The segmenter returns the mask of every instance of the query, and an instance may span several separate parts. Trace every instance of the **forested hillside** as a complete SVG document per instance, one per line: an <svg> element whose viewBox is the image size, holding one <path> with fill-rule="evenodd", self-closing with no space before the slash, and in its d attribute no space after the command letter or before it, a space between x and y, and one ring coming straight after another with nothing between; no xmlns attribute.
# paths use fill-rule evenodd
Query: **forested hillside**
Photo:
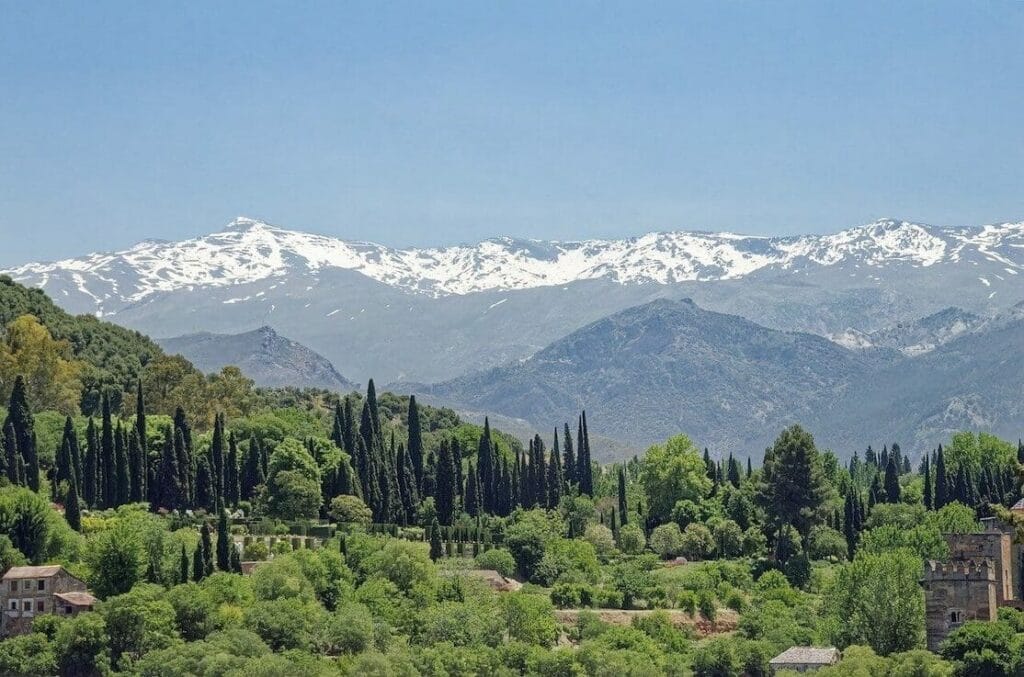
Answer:
<svg viewBox="0 0 1024 677"><path fill-rule="evenodd" d="M156 354L141 367L133 384L104 383L95 416L78 406L87 385L67 376L83 358L51 335L49 326L22 315L7 322L2 367L15 373L0 420L0 569L55 562L83 581L98 599L95 609L72 615L30 614L24 631L0 641L0 674L9 675L606 675L767 675L769 659L792 645L833 644L844 650L843 661L820 675L1011 675L1021 668L1024 611L1001 610L999 623L964 623L935 655L924 650L925 608L919 580L924 562L949 556L944 534L976 532L981 517L1014 518L1005 510L1019 499L1024 447L987 434L955 433L934 449L905 450L897 443L859 451L847 463L818 447L810 431L789 424L757 458L715 454L678 431L629 461L605 465L595 462L587 413L551 422L551 435L522 442L489 427L465 423L451 410L421 406L414 398L377 391L372 379L363 393L258 388L235 367L206 377L181 358Z"/></svg>

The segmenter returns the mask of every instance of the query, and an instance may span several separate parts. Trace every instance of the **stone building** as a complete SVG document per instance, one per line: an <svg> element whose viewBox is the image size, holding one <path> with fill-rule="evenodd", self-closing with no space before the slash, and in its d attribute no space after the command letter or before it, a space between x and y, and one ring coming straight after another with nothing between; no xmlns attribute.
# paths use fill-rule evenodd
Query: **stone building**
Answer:
<svg viewBox="0 0 1024 677"><path fill-rule="evenodd" d="M778 671L783 670L802 672L807 672L834 665L839 662L842 654L834 647L793 646L771 660L769 664L773 674Z"/></svg>
<svg viewBox="0 0 1024 677"><path fill-rule="evenodd" d="M72 575L59 565L43 566L20 566L9 569L0 580L0 601L3 611L0 621L0 635L7 636L28 632L35 616L47 613L53 613L68 616L92 609L97 600L88 591L85 583Z"/></svg>
<svg viewBox="0 0 1024 677"><path fill-rule="evenodd" d="M982 519L983 531L969 534L945 534L951 558L947 562L927 561L922 582L925 591L927 647L936 652L947 635L968 620L995 621L1000 606L1022 607L1021 575L1022 545L1016 542L1014 527L995 518Z"/></svg>

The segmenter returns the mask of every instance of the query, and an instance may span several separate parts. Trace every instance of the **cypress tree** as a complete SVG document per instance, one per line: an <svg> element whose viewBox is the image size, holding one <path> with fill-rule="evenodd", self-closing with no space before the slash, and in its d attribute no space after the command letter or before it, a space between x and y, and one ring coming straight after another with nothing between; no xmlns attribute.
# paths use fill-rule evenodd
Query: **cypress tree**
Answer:
<svg viewBox="0 0 1024 677"><path fill-rule="evenodd" d="M233 546L230 550L230 572L241 574L242 570L240 555L238 549Z"/></svg>
<svg viewBox="0 0 1024 677"><path fill-rule="evenodd" d="M341 400L335 406L334 417L332 427L331 439L340 450L345 450L345 413Z"/></svg>
<svg viewBox="0 0 1024 677"><path fill-rule="evenodd" d="M82 482L84 498L87 506L91 508L99 506L98 495L99 489L97 481L100 469L99 448L99 440L94 419L89 417L86 433L86 451L83 463L83 475Z"/></svg>
<svg viewBox="0 0 1024 677"><path fill-rule="evenodd" d="M62 438L55 461L54 476L54 484L57 485L74 482L75 478L71 448L72 440L76 438L73 422L70 416L67 416L65 420ZM53 486L53 491L57 492L57 486Z"/></svg>
<svg viewBox="0 0 1024 677"><path fill-rule="evenodd" d="M455 515L455 484L456 480L454 466L449 445L447 440L442 440L438 455L435 499L438 519L442 525L449 526L453 523Z"/></svg>
<svg viewBox="0 0 1024 677"><path fill-rule="evenodd" d="M398 488L401 499L403 517L406 524L414 520L418 497L416 476L408 455L403 445L399 444L397 455L398 477Z"/></svg>
<svg viewBox="0 0 1024 677"><path fill-rule="evenodd" d="M158 480L157 499L157 505L172 510L184 507L182 492L180 484L180 474L178 468L178 459L175 449L174 437L180 437L180 433L175 433L168 427L165 431L165 438L161 460L158 467L159 476Z"/></svg>
<svg viewBox="0 0 1024 677"><path fill-rule="evenodd" d="M251 500L255 492L256 487L266 483L265 470L262 461L263 454L256 436L251 436L248 449L245 460L245 466L244 481L242 487L242 498L245 500Z"/></svg>
<svg viewBox="0 0 1024 677"><path fill-rule="evenodd" d="M230 550L232 549L228 524L227 514L225 510L221 510L218 521L216 550L217 552L217 568L222 571L228 571L230 568Z"/></svg>
<svg viewBox="0 0 1024 677"><path fill-rule="evenodd" d="M564 423L563 438L563 454L562 465L565 476L566 483L570 487L577 485L578 483L575 453L568 423Z"/></svg>
<svg viewBox="0 0 1024 677"><path fill-rule="evenodd" d="M145 492L146 479L144 453L140 444L138 433L138 426L134 426L128 435L128 460L130 480L130 492L128 498L130 502L136 503L145 500Z"/></svg>
<svg viewBox="0 0 1024 677"><path fill-rule="evenodd" d="M192 566L192 581L199 582L206 576L202 541L197 546L193 553Z"/></svg>
<svg viewBox="0 0 1024 677"><path fill-rule="evenodd" d="M181 487L181 491L186 505L191 505L195 497L195 482L197 469L196 460L193 451L191 429L183 408L179 406L175 411L173 422L175 433L174 440L175 450L178 460L179 483Z"/></svg>
<svg viewBox="0 0 1024 677"><path fill-rule="evenodd" d="M179 562L179 583L183 584L189 582L189 571L190 567L188 555L184 544L182 544Z"/></svg>
<svg viewBox="0 0 1024 677"><path fill-rule="evenodd" d="M544 445L539 435L535 435L533 447L533 451L534 455L531 459L531 469L533 470L532 483L532 490L534 497L534 503L541 507L547 507L548 494L547 489L547 476L545 459L546 457Z"/></svg>
<svg viewBox="0 0 1024 677"><path fill-rule="evenodd" d="M586 413L584 410L581 415L582 429L582 435L578 447L578 463L579 469L578 473L580 481L581 493L589 496L593 496L593 484L591 458L591 451Z"/></svg>
<svg viewBox="0 0 1024 677"><path fill-rule="evenodd" d="M225 445L224 422L224 414L216 414L210 450L210 466L212 485L213 501L215 506L223 506L225 493L224 486Z"/></svg>
<svg viewBox="0 0 1024 677"><path fill-rule="evenodd" d="M240 490L239 463L237 443L233 432L229 434L228 447L228 454L225 461L224 480L224 500L227 506L236 507L240 500Z"/></svg>
<svg viewBox="0 0 1024 677"><path fill-rule="evenodd" d="M621 517L621 524L625 526L628 522L627 500L626 491L626 479L624 466L618 467L618 484L617 488L618 510Z"/></svg>
<svg viewBox="0 0 1024 677"><path fill-rule="evenodd" d="M751 459L748 455L747 462L746 477L749 479L752 475L752 464Z"/></svg>
<svg viewBox="0 0 1024 677"><path fill-rule="evenodd" d="M739 487L741 481L739 464L730 452L728 459L727 470L727 479L735 488Z"/></svg>
<svg viewBox="0 0 1024 677"><path fill-rule="evenodd" d="M557 508L561 500L563 484L561 476L560 465L560 457L557 444L552 449L550 457L547 465L547 478L546 482L547 496L547 507L551 509Z"/></svg>
<svg viewBox="0 0 1024 677"><path fill-rule="evenodd" d="M871 445L869 445L866 450L865 457L865 463L871 466L878 467L878 458Z"/></svg>
<svg viewBox="0 0 1024 677"><path fill-rule="evenodd" d="M889 454L885 471L885 487L886 501L889 503L900 503L901 488L899 481L899 467L897 458L895 454Z"/></svg>
<svg viewBox="0 0 1024 677"><path fill-rule="evenodd" d="M481 501L484 512L489 513L495 513L496 489L496 471L494 463L494 457L490 434L489 419L485 416L484 431L480 438L478 445L477 464L481 488Z"/></svg>
<svg viewBox="0 0 1024 677"><path fill-rule="evenodd" d="M18 473L19 479L32 490L38 492L39 488L39 467L34 428L34 421L28 400L24 378L19 374L15 379L9 402L7 418L3 427L6 431L8 422L13 430L18 456L15 460L15 467L24 467L24 474Z"/></svg>
<svg viewBox="0 0 1024 677"><path fill-rule="evenodd" d="M198 466L195 483L195 488L194 507L210 511L215 509L214 484L210 464L206 457L200 457L197 464Z"/></svg>
<svg viewBox="0 0 1024 677"><path fill-rule="evenodd" d="M102 397L102 411L100 441L100 455L103 478L101 506L109 508L117 506L117 474L114 436L109 395L105 392Z"/></svg>
<svg viewBox="0 0 1024 677"><path fill-rule="evenodd" d="M13 431L13 426L8 425L0 426L0 475L6 478L13 483L9 470L11 464L17 452L15 435Z"/></svg>
<svg viewBox="0 0 1024 677"><path fill-rule="evenodd" d="M481 515L479 477L472 461L470 461L466 481L466 486L464 492L464 507L467 513L473 517L477 517Z"/></svg>
<svg viewBox="0 0 1024 677"><path fill-rule="evenodd" d="M844 506L844 516L843 531L846 539L848 551L848 559L853 560L855 554L857 537L856 520L856 505L851 493L847 493L845 497Z"/></svg>
<svg viewBox="0 0 1024 677"><path fill-rule="evenodd" d="M355 442L356 428L356 424L353 407L352 398L347 395L344 399L344 406L343 435L342 439L343 443L343 449L350 457L354 455L356 446Z"/></svg>
<svg viewBox="0 0 1024 677"><path fill-rule="evenodd" d="M131 484L126 444L125 431L123 426L119 423L115 433L115 493L117 505L123 505L129 501L131 493Z"/></svg>
<svg viewBox="0 0 1024 677"><path fill-rule="evenodd" d="M431 560L435 562L439 560L442 556L441 528L437 519L435 518L432 523L430 529L430 548L429 555Z"/></svg>
<svg viewBox="0 0 1024 677"><path fill-rule="evenodd" d="M77 532L81 532L81 517L77 487L77 483L73 477L68 483L65 501L65 518L69 526Z"/></svg>
<svg viewBox="0 0 1024 677"><path fill-rule="evenodd" d="M212 542L212 532L208 524L205 521L200 529L203 558L204 576L212 575L214 569L214 552Z"/></svg>
<svg viewBox="0 0 1024 677"><path fill-rule="evenodd" d="M145 453L148 445L146 416L141 379L137 382L136 405L136 416L135 427L141 447Z"/></svg>
<svg viewBox="0 0 1024 677"><path fill-rule="evenodd" d="M926 454L923 461L923 483L924 481L923 500L927 510L934 510L934 504L931 477L931 470L928 457Z"/></svg>
<svg viewBox="0 0 1024 677"><path fill-rule="evenodd" d="M422 491L423 473L423 457L422 434L417 402L415 396L410 396L408 411L408 437L407 442L408 454L414 473L417 489Z"/></svg>
<svg viewBox="0 0 1024 677"><path fill-rule="evenodd" d="M950 502L951 498L950 488L948 482L948 475L945 464L944 457L944 452L940 444L936 452L935 471L935 482L934 509L939 510Z"/></svg>

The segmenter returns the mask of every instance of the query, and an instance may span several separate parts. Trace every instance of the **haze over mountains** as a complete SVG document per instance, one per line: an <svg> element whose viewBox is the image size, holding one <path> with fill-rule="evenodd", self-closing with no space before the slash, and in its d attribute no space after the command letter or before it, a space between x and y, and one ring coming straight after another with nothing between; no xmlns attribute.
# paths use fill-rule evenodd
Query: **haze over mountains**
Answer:
<svg viewBox="0 0 1024 677"><path fill-rule="evenodd" d="M1014 305L1024 298L1024 222L956 229L885 220L828 235L769 238L720 233L656 233L629 239L552 242L498 238L471 245L421 249L397 249L282 229L241 217L219 233L181 242L144 242L124 251L21 266L4 272L26 285L40 286L67 310L95 314L158 337L207 332L247 337L192 337L175 344L200 364L202 351L217 344L217 359L257 360L253 327L272 327L323 356L337 378L393 384L396 390L418 389L462 407L519 417L543 429L586 405L595 433L639 445L683 429L711 447L759 446L789 420L813 421L815 432L837 446L873 439L925 440L938 430L976 422L1016 438L1024 417L1008 400L1024 401Z"/></svg>

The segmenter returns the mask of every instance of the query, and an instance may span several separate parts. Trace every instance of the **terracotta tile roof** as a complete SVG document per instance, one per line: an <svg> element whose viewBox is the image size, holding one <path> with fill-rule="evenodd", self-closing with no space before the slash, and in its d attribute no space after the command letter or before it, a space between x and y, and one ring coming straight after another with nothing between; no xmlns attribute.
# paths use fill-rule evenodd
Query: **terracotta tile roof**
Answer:
<svg viewBox="0 0 1024 677"><path fill-rule="evenodd" d="M831 665L839 661L840 655L838 650L833 647L818 647L796 646L788 649L770 661L770 665L787 664L798 664Z"/></svg>
<svg viewBox="0 0 1024 677"><path fill-rule="evenodd" d="M47 565L45 566L19 566L11 567L3 576L3 580L40 578L47 578L55 575L62 570L62 566L58 565Z"/></svg>
<svg viewBox="0 0 1024 677"><path fill-rule="evenodd" d="M98 600L91 593L82 591L70 591L72 592L56 593L54 596L64 601L73 606L90 606L95 604Z"/></svg>

